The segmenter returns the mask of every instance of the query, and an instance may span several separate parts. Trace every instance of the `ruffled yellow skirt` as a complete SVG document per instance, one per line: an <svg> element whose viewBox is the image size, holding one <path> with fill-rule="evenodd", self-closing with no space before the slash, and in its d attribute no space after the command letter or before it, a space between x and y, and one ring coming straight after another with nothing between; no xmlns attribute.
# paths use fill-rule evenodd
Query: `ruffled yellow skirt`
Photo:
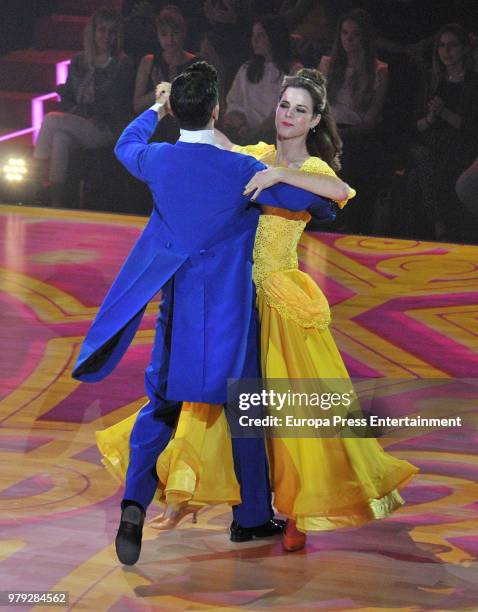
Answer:
<svg viewBox="0 0 478 612"><path fill-rule="evenodd" d="M305 531L334 529L339 527L358 526L374 519L386 517L404 503L398 491L418 472L418 468L385 452L375 438L271 438L268 443L272 485L274 490L274 504L278 511L296 520L298 529ZM261 352L263 376L267 379L334 379L349 380L348 373L328 327L328 306L322 292L309 276L297 270L276 273L267 278L258 292L257 302L261 324Z"/></svg>
<svg viewBox="0 0 478 612"><path fill-rule="evenodd" d="M180 418L174 436L158 459L156 467L159 480L155 501L173 506L183 503L200 506L225 503L235 505L240 503L240 489L235 474L228 426L221 406L196 403L183 403ZM138 412L103 431L96 431L96 441L103 458L103 463L110 473L120 482L124 482L129 460L129 439Z"/></svg>
<svg viewBox="0 0 478 612"><path fill-rule="evenodd" d="M271 438L268 443L272 487L274 492L274 504L278 511L295 520L301 531L324 530L361 525L374 519L386 517L404 503L398 491L418 472L418 468L385 452L375 438ZM330 314L325 296L308 275L294 269L274 273L263 282L257 294L257 302L261 323L261 353L263 376L267 379L350 379L335 343L328 329ZM239 488L234 473L230 435L222 407L202 404L183 404L175 436L157 462L159 482L158 498L170 504L185 502L198 505L228 503L232 505L240 502ZM129 456L128 440L136 414L108 429L97 433L97 440L106 465L124 480Z"/></svg>

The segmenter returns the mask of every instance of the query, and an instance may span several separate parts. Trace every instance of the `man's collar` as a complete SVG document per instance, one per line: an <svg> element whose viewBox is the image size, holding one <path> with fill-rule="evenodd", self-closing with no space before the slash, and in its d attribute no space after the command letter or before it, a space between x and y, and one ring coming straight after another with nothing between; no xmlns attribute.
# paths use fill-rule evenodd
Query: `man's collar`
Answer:
<svg viewBox="0 0 478 612"><path fill-rule="evenodd" d="M180 129L180 136L178 142L192 143L199 144L207 144L215 146L221 148L216 141L213 129L197 130L192 130Z"/></svg>
<svg viewBox="0 0 478 612"><path fill-rule="evenodd" d="M180 129L180 135L178 142L192 143L199 144L207 144L215 146L219 148L224 148L216 142L214 134L214 129L196 130L190 130ZM155 103L149 108L157 113L158 113L159 108L163 106L161 103Z"/></svg>

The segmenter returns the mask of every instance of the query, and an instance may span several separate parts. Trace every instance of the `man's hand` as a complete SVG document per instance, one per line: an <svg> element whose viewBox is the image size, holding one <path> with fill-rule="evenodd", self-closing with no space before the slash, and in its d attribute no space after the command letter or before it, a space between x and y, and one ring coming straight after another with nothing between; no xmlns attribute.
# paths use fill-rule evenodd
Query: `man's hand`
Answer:
<svg viewBox="0 0 478 612"><path fill-rule="evenodd" d="M282 170L281 168L272 167L261 171L255 174L245 187L244 189L243 196L252 193L251 200L255 201L262 191L278 183L283 181Z"/></svg>

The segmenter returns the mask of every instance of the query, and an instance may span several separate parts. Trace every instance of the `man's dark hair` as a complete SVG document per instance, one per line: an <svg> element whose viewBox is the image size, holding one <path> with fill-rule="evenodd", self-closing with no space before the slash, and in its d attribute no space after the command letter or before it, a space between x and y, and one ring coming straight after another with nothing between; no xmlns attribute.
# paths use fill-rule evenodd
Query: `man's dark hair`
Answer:
<svg viewBox="0 0 478 612"><path fill-rule="evenodd" d="M193 63L173 80L169 100L171 108L181 128L193 130L203 129L210 120L212 112L218 101L218 81L217 72L214 67L203 61Z"/></svg>

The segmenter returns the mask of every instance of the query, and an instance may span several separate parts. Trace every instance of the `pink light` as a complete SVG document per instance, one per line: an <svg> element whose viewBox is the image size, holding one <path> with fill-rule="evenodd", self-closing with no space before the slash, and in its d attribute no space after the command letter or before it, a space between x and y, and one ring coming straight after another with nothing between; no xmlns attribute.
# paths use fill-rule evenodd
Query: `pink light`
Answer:
<svg viewBox="0 0 478 612"><path fill-rule="evenodd" d="M31 116L32 126L25 129L5 134L0 137L0 142L10 140L27 134L32 133L33 144L36 143L37 137L43 121L44 115L44 101L51 99L60 99L56 92L51 92L46 94L36 97L31 100ZM56 64L56 85L61 85L66 82L68 74L68 67L71 61L72 60L64 60Z"/></svg>
<svg viewBox="0 0 478 612"><path fill-rule="evenodd" d="M44 115L44 101L50 99L55 99L59 100L59 96L55 92L51 92L51 93L36 97L32 99L31 104L32 129L33 131L33 143L35 144L43 121Z"/></svg>
<svg viewBox="0 0 478 612"><path fill-rule="evenodd" d="M5 134L2 136L0 136L0 142L8 141L8 140L16 138L33 132L33 127L28 128L17 131Z"/></svg>
<svg viewBox="0 0 478 612"><path fill-rule="evenodd" d="M56 85L61 85L65 83L67 79L68 75L68 67L72 60L66 60L56 64Z"/></svg>

